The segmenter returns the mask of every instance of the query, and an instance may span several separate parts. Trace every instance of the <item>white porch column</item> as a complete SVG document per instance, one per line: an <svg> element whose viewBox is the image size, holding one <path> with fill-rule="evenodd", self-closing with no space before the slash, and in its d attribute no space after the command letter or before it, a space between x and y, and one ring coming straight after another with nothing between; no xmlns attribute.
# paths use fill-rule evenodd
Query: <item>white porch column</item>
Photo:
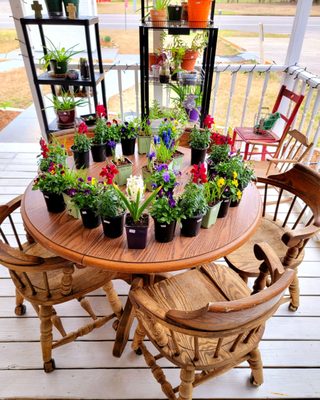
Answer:
<svg viewBox="0 0 320 400"><path fill-rule="evenodd" d="M296 12L293 25L285 61L285 65L290 66L295 64L299 62L301 52L309 16L311 11L312 4L313 0L298 0L296 8ZM288 88L292 88L293 84L293 80L291 76L287 75L284 81L284 83Z"/></svg>
<svg viewBox="0 0 320 400"><path fill-rule="evenodd" d="M16 31L20 46L22 56L29 83L33 101L34 102L37 116L41 131L42 136L46 139L46 134L45 129L42 118L40 105L38 99L34 83L33 82L32 73L27 51L21 26L20 19L24 17L24 7L22 2L15 0L9 0L13 16Z"/></svg>

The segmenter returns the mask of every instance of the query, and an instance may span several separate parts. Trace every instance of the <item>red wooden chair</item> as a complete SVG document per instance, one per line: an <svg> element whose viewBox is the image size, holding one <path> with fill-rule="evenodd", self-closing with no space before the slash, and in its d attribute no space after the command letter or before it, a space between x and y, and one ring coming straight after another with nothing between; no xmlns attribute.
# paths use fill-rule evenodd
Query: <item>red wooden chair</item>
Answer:
<svg viewBox="0 0 320 400"><path fill-rule="evenodd" d="M234 128L232 143L233 150L237 149L237 142L245 142L244 155L244 159L250 159L252 154L261 154L261 160L265 161L267 153L273 155L287 133L291 127L295 117L304 98L304 95L299 95L287 89L283 84L279 93L271 113L279 112L279 108L283 100L286 98L288 102L288 116L280 112L280 118L275 127L283 126L279 133L275 132L276 129L267 131L263 134L256 134L253 127L238 127ZM255 149L258 145L262 147L260 152L256 152ZM274 150L270 153L268 150L268 146L272 146Z"/></svg>

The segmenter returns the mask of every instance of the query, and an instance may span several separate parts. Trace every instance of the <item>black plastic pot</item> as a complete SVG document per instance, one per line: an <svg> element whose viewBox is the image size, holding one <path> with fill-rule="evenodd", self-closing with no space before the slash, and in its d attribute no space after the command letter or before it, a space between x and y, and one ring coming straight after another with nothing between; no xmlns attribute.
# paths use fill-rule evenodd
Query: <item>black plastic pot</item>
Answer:
<svg viewBox="0 0 320 400"><path fill-rule="evenodd" d="M182 6L174 5L170 5L167 7L168 11L168 19L171 21L180 21L182 16Z"/></svg>
<svg viewBox="0 0 320 400"><path fill-rule="evenodd" d="M71 145L71 149L73 153L76 169L87 168L89 168L90 160L89 151L84 152L80 152L72 147Z"/></svg>
<svg viewBox="0 0 320 400"><path fill-rule="evenodd" d="M122 235L123 234L124 222L124 214L118 216L114 217L102 217L102 221L103 229L105 236L112 238L116 238Z"/></svg>
<svg viewBox="0 0 320 400"><path fill-rule="evenodd" d="M205 161L205 160L207 149L199 149L191 148L191 165L202 163Z"/></svg>
<svg viewBox="0 0 320 400"><path fill-rule="evenodd" d="M108 145L108 142L105 146L106 154L107 157L112 156L112 147Z"/></svg>
<svg viewBox="0 0 320 400"><path fill-rule="evenodd" d="M84 228L92 229L98 227L101 223L101 219L99 215L96 215L96 214L93 210L89 209L81 209L80 212Z"/></svg>
<svg viewBox="0 0 320 400"><path fill-rule="evenodd" d="M240 199L239 201L231 201L230 204L230 208L233 207L231 208L235 207L238 207L240 203Z"/></svg>
<svg viewBox="0 0 320 400"><path fill-rule="evenodd" d="M129 139L121 139L121 141L122 151L123 155L133 155L135 150L135 146L136 138L131 138Z"/></svg>
<svg viewBox="0 0 320 400"><path fill-rule="evenodd" d="M182 227L181 228L181 234L182 236L191 237L197 236L200 230L203 217L203 215L196 215L198 216L188 218L181 220Z"/></svg>
<svg viewBox="0 0 320 400"><path fill-rule="evenodd" d="M163 243L166 243L172 241L174 236L176 225L176 221L173 222L169 224L158 222L158 221L154 219L154 227L155 237L156 241Z"/></svg>
<svg viewBox="0 0 320 400"><path fill-rule="evenodd" d="M141 225L134 225L130 215L127 215L126 218L125 224L127 239L128 248L131 249L143 249L146 247L148 230L149 220L149 219L148 215L145 215L145 224Z"/></svg>
<svg viewBox="0 0 320 400"><path fill-rule="evenodd" d="M224 218L227 214L229 209L230 203L230 199L223 199L221 203L218 215L217 219L218 218Z"/></svg>
<svg viewBox="0 0 320 400"><path fill-rule="evenodd" d="M104 143L100 144L93 144L91 145L91 149L92 157L94 162L101 162L105 161L106 157L106 144Z"/></svg>
<svg viewBox="0 0 320 400"><path fill-rule="evenodd" d="M159 82L165 84L165 83L169 83L170 77L167 75L159 75Z"/></svg>
<svg viewBox="0 0 320 400"><path fill-rule="evenodd" d="M65 210L66 205L65 204L62 194L51 193L47 192L43 192L43 194L46 204L48 211L54 213L59 213Z"/></svg>

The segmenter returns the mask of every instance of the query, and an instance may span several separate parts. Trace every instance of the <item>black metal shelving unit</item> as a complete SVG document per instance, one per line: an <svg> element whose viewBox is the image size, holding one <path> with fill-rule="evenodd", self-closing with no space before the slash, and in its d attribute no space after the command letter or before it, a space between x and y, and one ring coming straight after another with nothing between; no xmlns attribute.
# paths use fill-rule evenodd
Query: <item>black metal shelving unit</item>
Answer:
<svg viewBox="0 0 320 400"><path fill-rule="evenodd" d="M43 97L41 90L41 85L50 85L52 94L56 95L55 85L81 87L92 87L92 94L95 107L99 104L98 100L97 85L101 83L102 102L106 109L106 98L105 85L103 84L104 76L99 32L98 17L80 17L76 19L67 19L66 17L54 18L44 17L40 19L31 16L20 19L32 72L35 87L41 109L42 116L47 136L51 133L58 130L55 121L49 124L44 104ZM38 26L44 55L47 53L47 46L43 26L53 25L62 26L81 26L85 29L86 50L90 74L90 78L85 80L80 78L76 80L54 77L50 75L50 67L48 67L48 71L38 75L36 69L27 26L34 25ZM98 62L98 70L95 72L91 44L91 37L90 26L94 25L94 30Z"/></svg>
<svg viewBox="0 0 320 400"><path fill-rule="evenodd" d="M189 35L191 31L208 31L208 42L203 54L201 73L202 78L201 86L202 99L200 125L202 127L205 116L209 113L210 99L216 51L218 32L218 28L214 27L214 10L215 0L212 3L210 19L206 25L202 27L191 27L187 21L167 21L164 26L155 26L149 21L147 21L145 12L146 8L145 0L141 1L141 22L139 29L140 54L141 104L141 116L146 118L149 114L150 103L149 100L149 86L150 82L149 73L149 32L156 30L167 30L169 35Z"/></svg>

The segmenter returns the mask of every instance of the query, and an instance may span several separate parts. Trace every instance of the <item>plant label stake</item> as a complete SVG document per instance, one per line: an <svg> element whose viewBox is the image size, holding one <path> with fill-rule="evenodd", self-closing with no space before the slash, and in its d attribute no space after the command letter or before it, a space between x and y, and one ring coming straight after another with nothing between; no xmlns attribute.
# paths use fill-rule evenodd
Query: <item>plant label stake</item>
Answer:
<svg viewBox="0 0 320 400"><path fill-rule="evenodd" d="M35 0L31 6L32 10L34 10L35 14L35 18L37 19L41 19L42 18L42 14L41 11L43 8L41 4L36 0Z"/></svg>
<svg viewBox="0 0 320 400"><path fill-rule="evenodd" d="M68 15L68 19L76 19L76 6L74 4L70 3L68 3L67 8Z"/></svg>

